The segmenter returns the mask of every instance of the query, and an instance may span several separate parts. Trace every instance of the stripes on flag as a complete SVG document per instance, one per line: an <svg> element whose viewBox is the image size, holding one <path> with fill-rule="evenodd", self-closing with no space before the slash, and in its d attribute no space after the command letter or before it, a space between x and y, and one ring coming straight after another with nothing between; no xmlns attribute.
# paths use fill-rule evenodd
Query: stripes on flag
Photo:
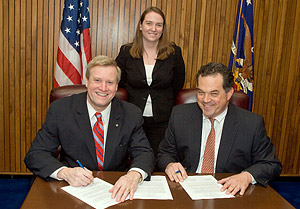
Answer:
<svg viewBox="0 0 300 209"><path fill-rule="evenodd" d="M90 29L90 25L89 4L88 0L65 0L63 15L59 37L59 44L57 54L57 58L54 76L54 80L53 87L57 87L66 85L81 84L85 83L85 74L87 65L91 59Z"/></svg>

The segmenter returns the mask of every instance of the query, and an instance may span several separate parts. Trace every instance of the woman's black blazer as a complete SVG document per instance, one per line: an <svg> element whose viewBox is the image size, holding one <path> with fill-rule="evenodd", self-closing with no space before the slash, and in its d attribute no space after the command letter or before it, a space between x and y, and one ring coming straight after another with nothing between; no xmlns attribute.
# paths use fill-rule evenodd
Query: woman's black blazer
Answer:
<svg viewBox="0 0 300 209"><path fill-rule="evenodd" d="M151 95L152 103L153 117L156 122L168 121L173 105L174 107L177 93L183 87L185 79L185 66L180 47L173 45L175 53L171 54L166 60L156 60L152 76L152 82L149 87L146 80L146 76L143 58L133 58L129 52L131 46L122 45L120 49L119 53L116 59L117 64L121 68L122 72L121 80L118 86L127 89L128 93L128 101L138 106L143 112L149 94Z"/></svg>

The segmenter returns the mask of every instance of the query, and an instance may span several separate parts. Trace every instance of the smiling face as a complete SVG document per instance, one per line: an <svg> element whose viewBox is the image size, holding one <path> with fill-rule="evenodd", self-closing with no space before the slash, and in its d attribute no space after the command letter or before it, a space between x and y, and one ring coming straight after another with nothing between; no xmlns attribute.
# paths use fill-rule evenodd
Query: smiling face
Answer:
<svg viewBox="0 0 300 209"><path fill-rule="evenodd" d="M87 99L91 106L98 112L102 112L109 104L114 97L118 88L117 76L117 70L115 66L94 66L90 71L90 73L89 78L86 79L87 95Z"/></svg>
<svg viewBox="0 0 300 209"><path fill-rule="evenodd" d="M234 90L232 88L226 93L223 87L223 77L221 74L217 73L218 74L205 76L204 77L200 75L198 79L198 85L197 102L199 106L202 110L204 115L209 118L214 118L222 113L227 107Z"/></svg>
<svg viewBox="0 0 300 209"><path fill-rule="evenodd" d="M146 14L144 19L142 23L140 25L140 30L142 31L143 39L144 43L145 41L152 42L158 42L160 37L161 37L164 27L164 24L163 17L157 13L153 11L152 11L147 14Z"/></svg>

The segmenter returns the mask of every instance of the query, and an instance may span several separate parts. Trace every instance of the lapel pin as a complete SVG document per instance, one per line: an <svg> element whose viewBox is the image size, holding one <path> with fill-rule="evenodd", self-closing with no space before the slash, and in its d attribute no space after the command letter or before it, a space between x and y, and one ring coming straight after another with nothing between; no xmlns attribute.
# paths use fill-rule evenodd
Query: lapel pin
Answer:
<svg viewBox="0 0 300 209"><path fill-rule="evenodd" d="M120 124L116 124L116 127L120 126L118 125Z"/></svg>

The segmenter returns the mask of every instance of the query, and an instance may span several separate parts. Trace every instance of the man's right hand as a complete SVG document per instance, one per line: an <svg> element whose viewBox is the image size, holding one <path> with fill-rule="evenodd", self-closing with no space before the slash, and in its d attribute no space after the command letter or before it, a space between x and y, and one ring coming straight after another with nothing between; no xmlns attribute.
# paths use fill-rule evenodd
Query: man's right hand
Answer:
<svg viewBox="0 0 300 209"><path fill-rule="evenodd" d="M166 175L167 174L171 181L182 182L187 178L187 175L186 171L181 164L182 163L169 163L166 168L165 171Z"/></svg>
<svg viewBox="0 0 300 209"><path fill-rule="evenodd" d="M86 169L84 169L80 167L76 167L72 168L64 168L57 173L57 177L66 181L72 186L85 186L93 182L94 178L92 173L93 172L89 170L85 168Z"/></svg>

